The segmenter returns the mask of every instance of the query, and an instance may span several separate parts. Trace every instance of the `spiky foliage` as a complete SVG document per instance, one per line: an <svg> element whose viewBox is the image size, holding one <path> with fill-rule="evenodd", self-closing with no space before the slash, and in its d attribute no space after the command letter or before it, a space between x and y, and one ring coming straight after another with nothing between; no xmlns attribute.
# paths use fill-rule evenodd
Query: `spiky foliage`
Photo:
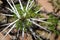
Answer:
<svg viewBox="0 0 60 40"><path fill-rule="evenodd" d="M53 31L55 34L59 35L59 31L56 30L57 24L58 26L59 19L56 17L52 15L49 15L49 18L51 18L46 21L50 22L52 23L47 26L49 26L49 30Z"/></svg>
<svg viewBox="0 0 60 40"><path fill-rule="evenodd" d="M39 17L39 14L38 14L37 10L39 10L39 7L37 5L36 6L34 2L32 3L32 5L29 5L29 8L27 10L26 5L23 5L24 10L22 10L20 9L20 5L18 4L16 5L16 7L18 11L20 16L21 15L21 17L20 20L16 23L17 25L16 24L17 28L20 28L21 29L23 28L23 24L25 27L28 27L31 26L31 23L29 21L27 21L27 19L36 18ZM14 16L15 19L17 19L17 17L16 16ZM30 8L32 8L30 9ZM31 7L32 6L32 7ZM34 8L34 9L33 8ZM37 13L36 12L37 12Z"/></svg>
<svg viewBox="0 0 60 40"><path fill-rule="evenodd" d="M48 20L47 20L47 18L43 18L44 17L39 14L39 12L43 7L39 6L34 2L34 0L28 0L27 4L22 4L21 0L18 0L19 1L19 4L14 4L13 0L11 0L11 3L9 2L9 0L7 0L8 4L10 5L11 9L10 8L6 8L9 9L11 12L13 12L13 18L15 21L14 22L10 23L10 25L9 25L2 32L4 32L5 30L8 29L11 25L12 27L10 28L10 30L6 33L6 35L3 37L3 40L12 31L13 28L16 28L17 30L22 31L22 40L24 40L24 32L26 32L26 31L30 31L31 33L34 37L36 40L40 40L40 37L36 35L36 33L33 31L33 29L30 27L33 26L33 23L37 27L41 29L44 29L45 31L51 32L49 30L51 30L51 31L58 33L55 29L56 24L58 23L58 18L55 17L55 16L52 15L49 15L49 17ZM45 24L47 24L48 28L45 28ZM45 19L48 21L43 21ZM37 22L40 22L41 24L37 23ZM44 25L44 27L42 25ZM11 4L11 3L13 3ZM27 28L29 28L27 29ZM48 29L50 29L48 30ZM43 24L42 24L43 23ZM41 24L42 24L42 25ZM29 30L28 30L29 29Z"/></svg>
<svg viewBox="0 0 60 40"><path fill-rule="evenodd" d="M19 4L17 4L16 5L14 4L13 0L11 0L11 3L9 2L9 0L7 0L8 4L10 5L11 9L10 8L6 8L8 9L15 14L13 16L15 20L14 22L10 23L10 25L8 26L2 32L4 32L7 28L9 28L11 25L12 27L10 29L3 38L2 40L11 32L12 29L16 27L17 28L17 30L19 30L22 31L22 40L24 40L24 32L29 30L26 29L29 28L30 31L31 31L32 34L35 38L37 37L38 38L40 39L39 36L38 36L33 32L32 28L30 28L32 26L33 23L34 25L38 26L40 28L44 29L44 30L49 31L47 29L39 25L39 24L36 23L35 21L41 21L41 22L45 22L45 21L41 20L45 18L40 18L39 12L42 9L38 5L35 4L34 0L28 0L27 4L25 5L22 4L21 0L18 0L19 1ZM11 3L13 3L11 4ZM38 19L39 18L39 19ZM13 25L13 26L12 26Z"/></svg>
<svg viewBox="0 0 60 40"><path fill-rule="evenodd" d="M7 0L8 4L10 5L11 9L10 8L6 8L9 9L11 12L13 12L13 18L15 21L14 22L10 23L10 25L8 26L2 32L4 32L6 29L9 28L11 25L12 27L10 29L4 37L3 39L7 36L7 34L9 34L13 28L16 28L17 30L22 31L22 40L24 40L24 32L29 31L31 32L31 33L34 37L37 40L37 38L40 39L40 37L36 35L36 34L31 27L33 24L40 28L45 30L45 31L51 32L49 31L50 30L56 33L58 33L57 30L55 30L55 27L58 22L58 18L56 18L55 16L52 15L49 15L49 17L47 21L42 21L47 18L41 18L41 17L44 17L40 15L39 12L42 8L41 6L39 6L34 2L34 0L28 0L27 4L22 4L21 0L19 0L19 4L14 4L13 0L11 0L11 3L9 2L9 0ZM43 27L41 25L44 25L45 26L45 24L47 24L48 28ZM40 22L41 24L38 24L37 22ZM29 28L29 30L27 28ZM46 29L49 29L49 30ZM12 4L11 3L12 3ZM43 24L42 24L43 23ZM13 25L13 26L12 25Z"/></svg>

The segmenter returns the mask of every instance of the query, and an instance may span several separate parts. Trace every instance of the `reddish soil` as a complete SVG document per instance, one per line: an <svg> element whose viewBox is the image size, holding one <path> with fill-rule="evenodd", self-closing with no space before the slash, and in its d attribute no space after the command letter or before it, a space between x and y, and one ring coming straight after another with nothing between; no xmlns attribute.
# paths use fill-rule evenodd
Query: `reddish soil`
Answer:
<svg viewBox="0 0 60 40"><path fill-rule="evenodd" d="M37 0L38 4L42 5L42 7L44 7L46 11L51 12L53 11L53 7L52 6L48 1L49 0Z"/></svg>
<svg viewBox="0 0 60 40"><path fill-rule="evenodd" d="M5 40L11 40L11 39L8 34L4 39ZM4 36L0 31L0 40L2 40L2 39Z"/></svg>

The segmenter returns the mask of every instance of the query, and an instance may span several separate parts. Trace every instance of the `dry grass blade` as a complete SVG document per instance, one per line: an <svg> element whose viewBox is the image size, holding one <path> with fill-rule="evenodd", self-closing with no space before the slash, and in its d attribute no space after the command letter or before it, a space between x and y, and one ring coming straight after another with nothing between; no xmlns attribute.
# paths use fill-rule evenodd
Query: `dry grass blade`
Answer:
<svg viewBox="0 0 60 40"><path fill-rule="evenodd" d="M42 40L38 35L37 36L35 32L33 32L32 28L29 28L30 31L30 30L35 39L37 40L37 38L40 40ZM38 37L36 38L36 37Z"/></svg>
<svg viewBox="0 0 60 40"><path fill-rule="evenodd" d="M32 20L35 21L37 21L46 23L51 24L50 22L47 22L40 19L33 18Z"/></svg>
<svg viewBox="0 0 60 40"><path fill-rule="evenodd" d="M12 23L9 23L1 25L2 26L6 26Z"/></svg>
<svg viewBox="0 0 60 40"><path fill-rule="evenodd" d="M38 11L34 12L37 13L43 9L45 7L41 7Z"/></svg>
<svg viewBox="0 0 60 40"><path fill-rule="evenodd" d="M1 14L4 16L12 16L14 15L6 14Z"/></svg>
<svg viewBox="0 0 60 40"><path fill-rule="evenodd" d="M27 10L29 7L30 0L28 0L27 6L26 7L26 11L29 11Z"/></svg>
<svg viewBox="0 0 60 40"><path fill-rule="evenodd" d="M29 11L33 6L34 0L32 0L29 6Z"/></svg>
<svg viewBox="0 0 60 40"><path fill-rule="evenodd" d="M36 19L41 20L45 20L49 18L29 18L35 20Z"/></svg>
<svg viewBox="0 0 60 40"><path fill-rule="evenodd" d="M33 28L29 28L29 29L36 40L36 37L34 36L36 36L32 29Z"/></svg>
<svg viewBox="0 0 60 40"><path fill-rule="evenodd" d="M11 0L12 3L16 12L15 14L16 14L19 19L20 17L20 16L17 10L17 8L16 8L14 3L13 0Z"/></svg>
<svg viewBox="0 0 60 40"><path fill-rule="evenodd" d="M14 12L15 12L14 8L8 0L7 1L8 3Z"/></svg>
<svg viewBox="0 0 60 40"><path fill-rule="evenodd" d="M24 28L23 26L22 35L22 40L24 40Z"/></svg>
<svg viewBox="0 0 60 40"><path fill-rule="evenodd" d="M3 32L12 25L20 19L18 19L13 22L9 24L11 25L8 25L4 30L0 31Z"/></svg>
<svg viewBox="0 0 60 40"><path fill-rule="evenodd" d="M51 31L48 30L46 30L48 29L41 26L35 22L30 20L29 18L28 21L34 24L40 28L45 30L49 32Z"/></svg>
<svg viewBox="0 0 60 40"><path fill-rule="evenodd" d="M24 11L23 4L22 6L21 0L19 0L19 1L22 11Z"/></svg>
<svg viewBox="0 0 60 40"><path fill-rule="evenodd" d="M9 10L14 13L15 13L12 9L8 8L7 9Z"/></svg>
<svg viewBox="0 0 60 40"><path fill-rule="evenodd" d="M8 3L12 9L11 11L13 11L19 19L20 17L20 15L18 13L9 1L7 0ZM10 10L10 9L9 8L9 10Z"/></svg>
<svg viewBox="0 0 60 40"><path fill-rule="evenodd" d="M5 37L10 33L13 28L15 28L15 23L11 28L2 39L3 40L4 40Z"/></svg>

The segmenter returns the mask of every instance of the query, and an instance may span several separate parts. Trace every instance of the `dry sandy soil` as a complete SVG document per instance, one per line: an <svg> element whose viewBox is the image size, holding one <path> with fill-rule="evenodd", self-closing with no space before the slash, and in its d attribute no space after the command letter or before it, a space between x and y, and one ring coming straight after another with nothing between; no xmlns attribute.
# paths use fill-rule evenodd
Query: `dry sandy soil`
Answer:
<svg viewBox="0 0 60 40"><path fill-rule="evenodd" d="M52 6L48 1L49 0L37 0L38 4L42 5L42 7L44 7L46 11L50 12L53 11L53 7Z"/></svg>

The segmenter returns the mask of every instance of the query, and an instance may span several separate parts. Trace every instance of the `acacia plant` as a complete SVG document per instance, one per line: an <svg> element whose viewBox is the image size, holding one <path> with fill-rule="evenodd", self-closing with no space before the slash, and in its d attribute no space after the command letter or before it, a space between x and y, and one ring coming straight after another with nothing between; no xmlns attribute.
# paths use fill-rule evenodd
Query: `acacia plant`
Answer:
<svg viewBox="0 0 60 40"><path fill-rule="evenodd" d="M42 27L42 26L35 22L35 21L45 22L45 23L48 23L49 22L43 21L43 19L46 19L46 18L40 18L40 15L39 12L43 7L41 7L36 4L34 0L28 0L27 4L26 5L22 4L21 0L18 0L19 1L19 4L14 4L13 0L11 0L11 2L9 2L9 0L7 0L8 4L10 5L11 8L6 8L9 9L13 13L13 16L15 21L12 22L12 23L9 24L2 32L4 32L6 29L8 29L9 27L11 27L10 30L7 32L6 35L2 38L2 40L12 31L13 28L16 28L18 30L22 31L22 40L24 40L24 32L29 30L28 29L29 29L30 32L31 32L31 33L35 38L39 38L40 39L40 37L35 34L35 32L33 32L33 30L31 27L34 24L37 27L41 28L42 29L46 30L46 31L49 31L49 30L47 30L47 28ZM12 27L11 26L12 26ZM27 28L28 28L28 29Z"/></svg>

